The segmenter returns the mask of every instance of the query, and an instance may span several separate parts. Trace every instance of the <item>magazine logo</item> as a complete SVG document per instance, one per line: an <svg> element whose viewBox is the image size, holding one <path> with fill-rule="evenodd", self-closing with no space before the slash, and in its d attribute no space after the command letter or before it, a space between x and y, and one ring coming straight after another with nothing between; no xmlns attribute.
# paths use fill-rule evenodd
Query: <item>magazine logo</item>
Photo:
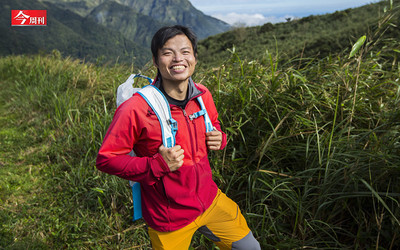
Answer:
<svg viewBox="0 0 400 250"><path fill-rule="evenodd" d="M14 26L46 26L47 24L47 11L45 10L12 10L11 13L11 25Z"/></svg>

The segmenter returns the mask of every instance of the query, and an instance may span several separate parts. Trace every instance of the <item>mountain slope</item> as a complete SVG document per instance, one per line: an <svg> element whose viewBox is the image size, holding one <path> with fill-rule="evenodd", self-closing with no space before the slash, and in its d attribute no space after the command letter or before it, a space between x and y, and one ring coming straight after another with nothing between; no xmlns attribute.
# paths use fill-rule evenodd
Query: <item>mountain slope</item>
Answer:
<svg viewBox="0 0 400 250"><path fill-rule="evenodd" d="M128 39L142 45L149 50L152 37L155 32L161 27L165 24L159 22L149 16L144 15L137 12L130 8L113 1L109 1L101 4L95 8L91 12L88 16L94 19L98 23L104 26L114 30L118 30L122 34Z"/></svg>
<svg viewBox="0 0 400 250"><path fill-rule="evenodd" d="M275 24L267 23L262 26L243 28L237 28L231 31L208 38L200 42L199 47L199 58L201 62L210 63L214 65L220 64L221 58L229 58L230 54L228 50L234 47L240 58L251 60L260 60L266 58L266 52L274 54L279 53L280 59L289 59L293 57L324 57L331 54L351 49L351 47L358 38L364 35L368 35L373 28L382 14L387 1L355 8L319 16L311 16L288 22Z"/></svg>
<svg viewBox="0 0 400 250"><path fill-rule="evenodd" d="M230 26L226 23L215 18L206 15L192 6L193 5L187 0L118 0L122 3L134 9L143 14L148 15L161 22L168 23L175 23L188 26L192 28L200 39L230 30Z"/></svg>
<svg viewBox="0 0 400 250"><path fill-rule="evenodd" d="M230 25L222 21L207 15L198 10L187 0L115 0L115 2L130 8L141 14L152 17L156 21L163 24L180 24L188 26L192 28L200 39L230 30ZM59 6L73 11L83 16L89 15L96 8L105 3L111 4L109 3L113 1L103 0L83 0L79 1L73 0L47 0ZM133 20L128 20L127 23L137 23L139 18L135 15L131 17L128 16L124 17L128 19L132 18ZM116 24L115 20L113 26L117 26L122 27L122 24ZM109 11L116 13L113 9L109 9ZM127 10L121 12L125 14ZM114 7L117 5L108 5ZM122 10L119 6L118 10ZM151 28L150 24L148 27ZM130 34L127 35L129 38Z"/></svg>
<svg viewBox="0 0 400 250"><path fill-rule="evenodd" d="M95 61L100 57L107 61L113 61L117 60L125 62L132 62L132 58L136 58L136 62L139 66L150 59L149 52L133 42L127 39L118 32L110 30L96 23L91 18L84 18L70 11L62 9L50 3L43 3L33 0L3 0L0 5L0 31L2 35L0 39L0 55L37 53L41 51L44 52L49 52L55 49L59 50L63 55ZM47 9L47 26L43 27L11 27L11 9Z"/></svg>

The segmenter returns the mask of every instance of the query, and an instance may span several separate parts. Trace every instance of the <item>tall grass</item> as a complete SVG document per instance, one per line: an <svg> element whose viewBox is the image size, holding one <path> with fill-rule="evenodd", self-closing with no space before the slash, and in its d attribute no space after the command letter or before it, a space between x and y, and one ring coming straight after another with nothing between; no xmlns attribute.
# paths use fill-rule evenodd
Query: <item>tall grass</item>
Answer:
<svg viewBox="0 0 400 250"><path fill-rule="evenodd" d="M399 245L400 211L399 207L400 185L400 159L399 64L392 48L398 48L399 43L391 40L390 47L384 40L379 47L373 38L355 56L348 57L345 53L334 58L328 57L318 61L304 59L300 67L295 59L282 65L278 58L273 58L267 50L264 62L242 62L232 49L232 59L210 73L214 76L203 78L214 94L224 127L229 132L229 143L222 160L215 160L215 165L222 168L217 171L224 189L242 205L254 230L264 246L274 248L295 248L301 246L324 248L378 248L393 249Z"/></svg>
<svg viewBox="0 0 400 250"><path fill-rule="evenodd" d="M96 247L113 248L136 245L149 246L142 221L133 225L130 220L132 207L129 189L127 183L117 178L100 173L95 167L96 155L107 128L112 118L115 107L114 91L117 85L124 81L133 69L121 66L99 67L70 59L61 59L55 51L54 55L45 56L14 56L1 59L2 89L6 90L8 95L3 95L8 111L6 115L13 113L24 122L29 122L42 144L46 145L47 164L43 172L43 191L30 202L44 205L39 213L22 215L18 220L22 227L29 228L27 224L26 217L33 219L38 240L49 248L72 247ZM14 241L11 239L21 239L26 232L10 231L11 237L5 237L1 240L3 248ZM19 240L15 240L14 246L31 247L33 243ZM20 149L28 146L20 144Z"/></svg>
<svg viewBox="0 0 400 250"><path fill-rule="evenodd" d="M262 61L242 61L232 49L232 57L217 69L204 69L197 72L195 78L211 90L218 108L222 125L228 136L228 145L223 152L212 152L211 158L215 179L221 188L240 205L254 233L265 249L321 248L394 249L399 248L400 192L400 87L399 80L400 66L397 58L400 44L396 41L368 36L367 42L349 59L348 52L319 60L304 58L283 62L267 50ZM102 67L62 58L55 52L51 55L13 56L0 59L2 99L2 115L13 118L14 123L4 123L9 129L17 123L26 125L19 132L34 135L32 140L20 140L14 152L28 150L34 143L41 153L18 154L30 161L41 162L41 169L36 173L41 182L30 198L27 191L25 205L17 205L3 195L0 216L6 220L0 232L1 248L101 248L114 249L121 248L148 249L150 245L143 221L131 222L131 195L126 181L98 172L95 167L96 154L115 109L114 93L118 84L125 81L129 74L139 70L118 65ZM212 248L212 244L197 235L192 244L197 249ZM3 191L20 184L10 182L1 186ZM144 70L144 75L155 76L154 68ZM21 162L10 162L9 168L20 168Z"/></svg>

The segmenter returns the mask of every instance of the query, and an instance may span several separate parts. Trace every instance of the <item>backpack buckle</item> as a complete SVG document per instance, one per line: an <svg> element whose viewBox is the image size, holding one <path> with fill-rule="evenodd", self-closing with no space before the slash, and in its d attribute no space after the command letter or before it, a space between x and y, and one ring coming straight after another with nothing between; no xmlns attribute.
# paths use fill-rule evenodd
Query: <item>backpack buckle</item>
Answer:
<svg viewBox="0 0 400 250"><path fill-rule="evenodd" d="M192 122L192 120L197 118L206 114L206 110L204 109L203 109L199 111L190 115L189 114L189 118Z"/></svg>

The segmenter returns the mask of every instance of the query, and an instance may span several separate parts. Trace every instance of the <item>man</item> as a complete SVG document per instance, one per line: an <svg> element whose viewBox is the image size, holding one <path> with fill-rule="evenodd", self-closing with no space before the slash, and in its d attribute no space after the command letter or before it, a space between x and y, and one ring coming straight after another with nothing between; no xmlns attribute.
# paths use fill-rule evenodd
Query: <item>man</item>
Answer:
<svg viewBox="0 0 400 250"><path fill-rule="evenodd" d="M260 249L259 244L250 230L236 203L219 190L213 179L208 157L208 150L222 150L226 144L226 136L221 130L217 111L210 92L203 85L194 83L191 78L197 63L197 40L192 31L183 26L162 27L154 36L151 46L154 64L159 71L153 84L163 92L169 102L172 116L178 122L178 131L176 135L176 146L169 148L163 146L160 126L156 116L144 99L136 94L121 105L116 111L99 152L96 165L101 171L141 183L143 217L149 227L149 235L154 249L188 249L193 235L198 230L212 240L222 249ZM200 106L196 97L201 95L215 130L206 134L204 117L194 118L190 115L200 111ZM128 156L133 147L137 157Z"/></svg>

